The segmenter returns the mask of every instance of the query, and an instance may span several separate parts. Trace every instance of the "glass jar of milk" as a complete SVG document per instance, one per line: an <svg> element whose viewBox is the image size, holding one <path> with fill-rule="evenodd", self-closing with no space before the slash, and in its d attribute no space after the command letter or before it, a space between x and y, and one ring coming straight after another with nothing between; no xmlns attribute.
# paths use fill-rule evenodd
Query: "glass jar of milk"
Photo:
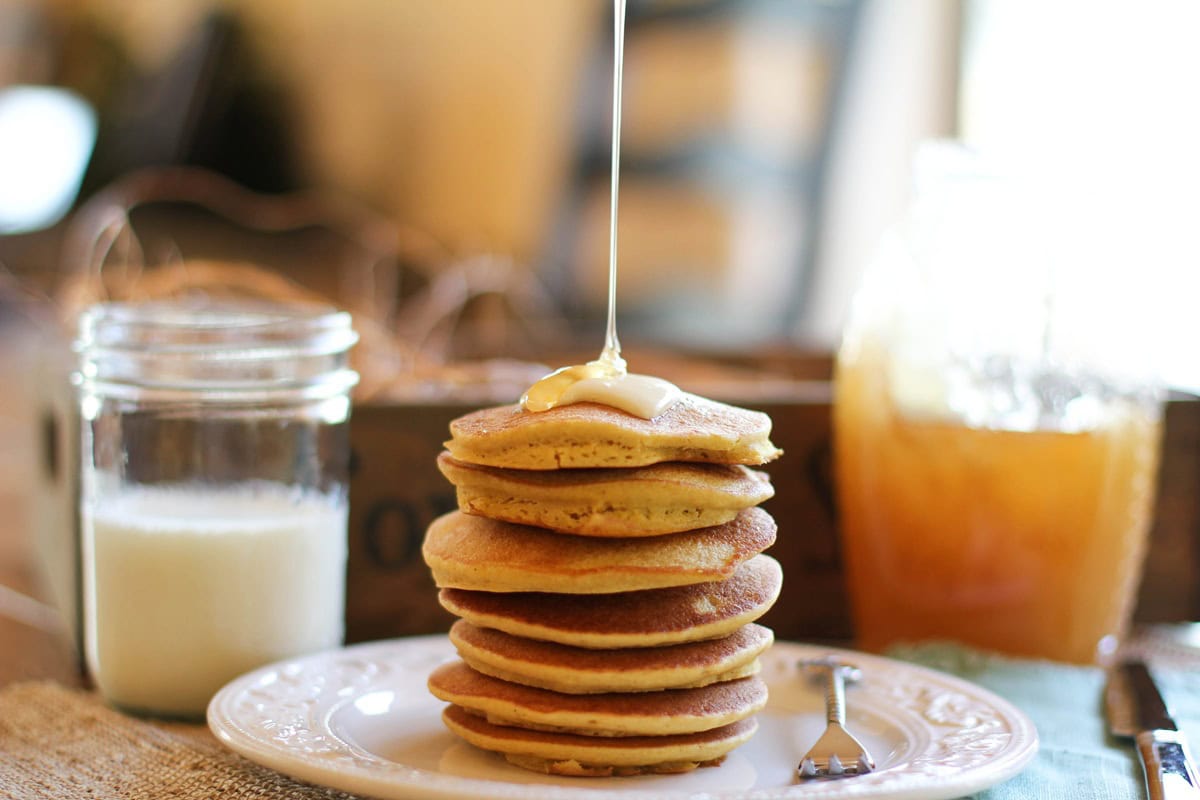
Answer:
<svg viewBox="0 0 1200 800"><path fill-rule="evenodd" d="M338 645L342 642L346 553L349 392L358 380L346 357L356 338L349 315L321 308L204 301L98 305L85 312L80 321L78 385L83 432L81 498L86 661L99 691L110 703L129 711L163 716L200 717L215 691L236 675L268 662Z"/></svg>

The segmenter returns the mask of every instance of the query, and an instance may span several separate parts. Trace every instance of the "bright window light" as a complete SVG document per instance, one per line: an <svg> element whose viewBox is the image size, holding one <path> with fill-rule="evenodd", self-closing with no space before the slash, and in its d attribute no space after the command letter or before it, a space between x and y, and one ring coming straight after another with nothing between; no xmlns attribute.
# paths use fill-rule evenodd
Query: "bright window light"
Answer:
<svg viewBox="0 0 1200 800"><path fill-rule="evenodd" d="M969 0L960 114L963 138L982 150L1020 164L1025 172L1043 177L1064 191L1060 212L1074 227L1080 246L1064 271L1075 283L1067 289L1076 305L1089 310L1113 337L1113 343L1155 364L1170 385L1200 391L1200 317L1195 310L1200 294L1200 104L1195 101L1195 81L1200 72L1200 4L1192 0L1146 0L1136 3L1095 0Z"/></svg>

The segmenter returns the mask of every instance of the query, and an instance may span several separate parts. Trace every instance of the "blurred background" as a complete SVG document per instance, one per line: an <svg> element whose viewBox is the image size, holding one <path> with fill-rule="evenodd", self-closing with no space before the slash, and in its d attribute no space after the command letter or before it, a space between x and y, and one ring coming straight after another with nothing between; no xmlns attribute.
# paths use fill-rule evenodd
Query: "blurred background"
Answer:
<svg viewBox="0 0 1200 800"><path fill-rule="evenodd" d="M1019 162L1064 172L1086 198L1099 193L1129 205L1118 212L1139 241L1139 264L1097 264L1154 294L1149 316L1125 297L1132 324L1187 323L1196 273L1200 119L1187 84L1200 62L1190 43L1200 31L1200 10L1186 0L1158 0L1137 4L1073 0L631 0L628 14L622 190L620 312L626 338L699 348L742 349L782 342L829 348L836 342L857 277L908 201L912 148L925 137L956 137ZM519 285L596 341L606 292L612 11L607 0L428 0L320 2L316 0L0 0L0 266L24 285L50 295L82 265L63 262L62 243L71 212L106 186L148 166L202 166L259 193L311 190L353 200L398 225L400 259L450 262L484 254L505 264L507 286ZM1194 370L1174 364L1178 381L1195 380Z"/></svg>

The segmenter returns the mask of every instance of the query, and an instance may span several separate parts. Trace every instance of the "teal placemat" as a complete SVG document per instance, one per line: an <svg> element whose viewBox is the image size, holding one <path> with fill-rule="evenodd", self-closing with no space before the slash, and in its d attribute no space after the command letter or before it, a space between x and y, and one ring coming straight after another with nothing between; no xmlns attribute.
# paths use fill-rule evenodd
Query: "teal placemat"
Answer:
<svg viewBox="0 0 1200 800"><path fill-rule="evenodd" d="M1146 797L1141 769L1133 747L1108 737L1102 699L1105 677L1102 669L1012 658L973 650L951 644L924 644L891 648L887 656L956 675L992 691L1013 703L1030 717L1038 729L1040 744L1038 755L1022 773L1007 782L972 796L981 800L1030 800L1129 800ZM1180 728L1188 734L1193 752L1200 741L1200 671L1155 666L1154 673Z"/></svg>

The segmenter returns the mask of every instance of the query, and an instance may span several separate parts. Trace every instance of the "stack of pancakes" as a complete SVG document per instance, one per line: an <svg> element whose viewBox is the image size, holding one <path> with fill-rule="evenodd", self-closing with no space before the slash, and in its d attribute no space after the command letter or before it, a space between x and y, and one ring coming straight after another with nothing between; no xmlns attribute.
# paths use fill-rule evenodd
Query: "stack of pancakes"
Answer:
<svg viewBox="0 0 1200 800"><path fill-rule="evenodd" d="M747 468L777 458L767 416L684 393L682 400L651 421L596 403L579 403L532 414L518 406L484 409L456 420L438 466L457 489L459 509L432 522L422 549L446 608L460 618L449 632L461 658L437 668L428 679L431 692L451 704L443 714L446 725L473 745L504 754L510 762L532 770L565 775L601 775L678 772L713 763L754 734L756 712L766 704L766 687L758 676L760 654L772 643L772 631L753 623L776 601L783 578L777 561L761 553L775 541L776 524L758 505L774 493L765 474Z"/></svg>

